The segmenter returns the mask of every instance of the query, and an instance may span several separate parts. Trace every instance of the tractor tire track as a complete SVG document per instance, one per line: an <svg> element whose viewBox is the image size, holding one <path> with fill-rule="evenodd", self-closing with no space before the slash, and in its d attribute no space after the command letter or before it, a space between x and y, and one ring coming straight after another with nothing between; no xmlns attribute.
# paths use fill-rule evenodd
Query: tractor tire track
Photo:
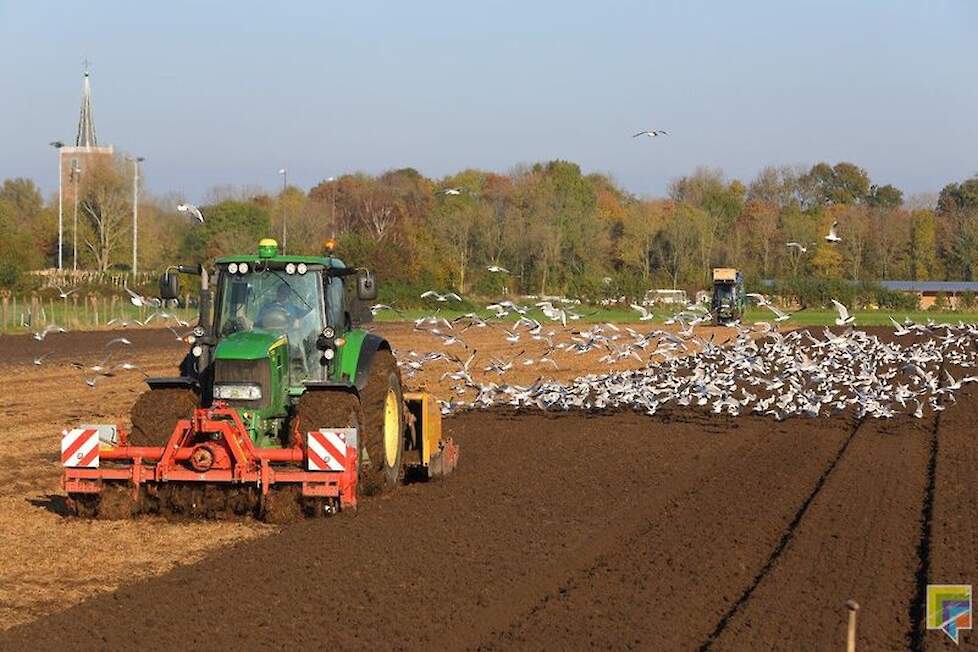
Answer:
<svg viewBox="0 0 978 652"><path fill-rule="evenodd" d="M614 540L573 564L561 566L561 577L550 577L549 586L538 582L532 602L511 599L503 612L473 628L459 647L493 649L523 649L572 648L585 640L590 647L623 647L641 649L681 649L709 634L710 623L735 606L738 593L764 563L767 550L777 541L798 504L842 456L852 437L852 429L843 418L835 421L831 430L814 421L792 420L779 424L760 417L740 417L770 429L764 442L741 456L731 456L696 480L696 489L664 504L641 510L627 527L616 528ZM638 610L624 605L642 605Z"/></svg>
<svg viewBox="0 0 978 652"><path fill-rule="evenodd" d="M962 389L957 396L957 403L950 406L940 416L940 426L934 449L934 480L927 527L926 565L922 567L919 577L924 595L917 594L916 614L918 618L915 643L923 650L939 650L968 649L975 646L978 638L974 630L961 632L961 646L957 646L940 631L926 631L925 584L978 584L978 480L978 437L975 430L974 400L978 400L978 386L971 384Z"/></svg>
<svg viewBox="0 0 978 652"><path fill-rule="evenodd" d="M908 646L911 623L908 615L915 596L921 506L926 494L931 436L934 416L921 421L905 416L886 421L871 419L861 425L846 452L812 500L784 548L742 606L704 647L715 649L789 649L842 647L845 643L846 601L854 598L860 605L857 648L862 649L902 649Z"/></svg>

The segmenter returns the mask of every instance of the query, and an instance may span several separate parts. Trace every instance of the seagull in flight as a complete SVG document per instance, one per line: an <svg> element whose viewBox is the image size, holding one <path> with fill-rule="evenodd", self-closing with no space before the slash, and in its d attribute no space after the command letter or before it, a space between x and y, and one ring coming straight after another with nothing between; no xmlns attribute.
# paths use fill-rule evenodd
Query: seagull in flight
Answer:
<svg viewBox="0 0 978 652"><path fill-rule="evenodd" d="M668 135L667 131L661 130L647 130L641 131L631 137L636 138L641 136L645 136L649 138L654 138L663 135Z"/></svg>
<svg viewBox="0 0 978 652"><path fill-rule="evenodd" d="M825 240L831 243L841 242L841 237L838 236L837 231L838 222L836 220L831 226L828 235L825 236Z"/></svg>
<svg viewBox="0 0 978 652"><path fill-rule="evenodd" d="M158 298L147 298L135 292L128 288L127 283L124 283L124 289L130 296L130 300L133 305L137 307L141 307L145 306L150 307L159 307L162 305L162 301Z"/></svg>
<svg viewBox="0 0 978 652"><path fill-rule="evenodd" d="M47 325L40 331L33 334L33 339L40 341L44 340L47 335L53 332L63 333L67 331L64 328L52 323Z"/></svg>
<svg viewBox="0 0 978 652"><path fill-rule="evenodd" d="M643 306L634 303L629 306L634 310L640 313L640 321L646 321L654 319L653 313Z"/></svg>
<svg viewBox="0 0 978 652"><path fill-rule="evenodd" d="M849 312L848 308L837 300L833 299L831 301L840 315L838 317L835 321L836 325L841 326L852 324L854 321L854 317Z"/></svg>
<svg viewBox="0 0 978 652"><path fill-rule="evenodd" d="M181 212L188 213L200 223L204 223L204 219L202 215L200 210L195 205L189 204L179 204L176 209Z"/></svg>
<svg viewBox="0 0 978 652"><path fill-rule="evenodd" d="M78 291L81 288L74 288L66 291L59 286L55 285L54 287L59 291L59 297L63 299L67 299L70 295Z"/></svg>
<svg viewBox="0 0 978 652"><path fill-rule="evenodd" d="M512 274L509 270L503 267L495 265L487 265L487 270L492 273L497 273Z"/></svg>
<svg viewBox="0 0 978 652"><path fill-rule="evenodd" d="M451 292L445 294L441 294L433 290L429 290L419 295L423 298L433 298L439 302L446 302L450 299L461 302L462 300L458 294Z"/></svg>
<svg viewBox="0 0 978 652"><path fill-rule="evenodd" d="M808 249L800 243L791 241L793 242L786 242L786 246L790 248L797 248L798 252L802 254L807 253Z"/></svg>
<svg viewBox="0 0 978 652"><path fill-rule="evenodd" d="M447 188L441 191L442 194L455 196L461 195L464 189L457 187L453 187L451 188Z"/></svg>

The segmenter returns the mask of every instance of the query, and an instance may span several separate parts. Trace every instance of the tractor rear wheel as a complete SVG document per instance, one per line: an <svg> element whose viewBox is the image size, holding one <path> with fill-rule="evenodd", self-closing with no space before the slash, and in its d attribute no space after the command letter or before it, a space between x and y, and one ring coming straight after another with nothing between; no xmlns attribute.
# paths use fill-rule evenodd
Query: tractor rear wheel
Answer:
<svg viewBox="0 0 978 652"><path fill-rule="evenodd" d="M163 446L171 437L178 421L191 418L194 410L199 407L199 398L195 392L186 388L162 388L146 390L138 397L131 411L132 430L129 434L129 444L137 446Z"/></svg>
<svg viewBox="0 0 978 652"><path fill-rule="evenodd" d="M400 373L393 355L389 350L381 349L375 353L367 382L360 394L360 399L364 420L359 484L364 494L369 495L393 489L401 480L404 424L403 407L403 396Z"/></svg>

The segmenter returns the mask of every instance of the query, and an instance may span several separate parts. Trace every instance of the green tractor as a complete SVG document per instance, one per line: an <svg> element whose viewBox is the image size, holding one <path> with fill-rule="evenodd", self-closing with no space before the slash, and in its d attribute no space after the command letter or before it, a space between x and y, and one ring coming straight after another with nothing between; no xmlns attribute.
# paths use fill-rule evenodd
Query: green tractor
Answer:
<svg viewBox="0 0 978 652"><path fill-rule="evenodd" d="M746 299L743 276L741 272L732 268L713 268L713 290L711 300L711 310L714 325L721 326L729 325L740 320L743 316L746 306Z"/></svg>
<svg viewBox="0 0 978 652"><path fill-rule="evenodd" d="M366 271L347 266L329 250L324 256L281 255L274 239L261 240L257 253L218 258L214 283L204 267L174 266L160 280L161 299L170 300L180 295L179 273L200 275L200 320L187 339L190 348L175 377L148 378L149 388L137 400L131 412L132 429L127 433L103 425L95 467L65 465L65 487L80 513L117 512L107 507L109 491L121 495L124 515L167 510L214 515L230 510L272 518L273 504L282 512L329 513L356 504L356 496L394 488L406 475L428 477L451 471L458 457L457 446L441 439L440 413L436 401L426 393L405 394L390 343L361 327L372 316L367 304L378 296L374 278Z"/></svg>

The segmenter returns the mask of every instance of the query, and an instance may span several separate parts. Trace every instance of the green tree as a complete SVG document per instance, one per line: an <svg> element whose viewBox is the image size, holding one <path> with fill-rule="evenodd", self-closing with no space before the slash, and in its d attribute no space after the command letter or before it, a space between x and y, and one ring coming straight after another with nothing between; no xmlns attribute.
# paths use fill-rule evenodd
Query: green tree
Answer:
<svg viewBox="0 0 978 652"><path fill-rule="evenodd" d="M835 204L855 204L866 200L869 194L870 184L869 176L865 170L853 164L845 162L839 162L834 167L823 162L813 166L807 176L806 182L812 184L817 203L823 206Z"/></svg>
<svg viewBox="0 0 978 652"><path fill-rule="evenodd" d="M942 190L938 198L938 212L942 214L948 214L960 211L978 211L978 174L964 182L947 184Z"/></svg>
<svg viewBox="0 0 978 652"><path fill-rule="evenodd" d="M200 208L206 221L194 226L187 232L184 249L187 255L197 262L210 261L220 256L236 253L256 251L260 239L272 236L269 211L255 202L247 202L228 200L217 204Z"/></svg>
<svg viewBox="0 0 978 652"><path fill-rule="evenodd" d="M872 185L866 202L871 206L882 209L894 209L900 207L903 203L903 192L890 184L882 186Z"/></svg>
<svg viewBox="0 0 978 652"><path fill-rule="evenodd" d="M937 256L935 218L933 211L927 210L912 211L910 221L910 235L909 250L911 276L913 280L933 280L937 275Z"/></svg>

